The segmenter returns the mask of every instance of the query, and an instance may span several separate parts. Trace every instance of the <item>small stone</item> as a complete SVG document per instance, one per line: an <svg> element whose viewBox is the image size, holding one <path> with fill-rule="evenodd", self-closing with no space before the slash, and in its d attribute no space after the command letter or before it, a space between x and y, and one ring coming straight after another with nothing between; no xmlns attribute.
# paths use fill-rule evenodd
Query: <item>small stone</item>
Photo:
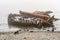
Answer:
<svg viewBox="0 0 60 40"><path fill-rule="evenodd" d="M24 40L32 40L32 39L28 37L24 37Z"/></svg>

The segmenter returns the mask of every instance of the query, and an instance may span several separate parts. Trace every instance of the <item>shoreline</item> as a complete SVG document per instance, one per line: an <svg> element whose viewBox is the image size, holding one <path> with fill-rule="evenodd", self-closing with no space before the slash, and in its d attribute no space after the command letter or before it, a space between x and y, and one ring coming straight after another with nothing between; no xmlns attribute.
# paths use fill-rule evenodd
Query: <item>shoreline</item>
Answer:
<svg viewBox="0 0 60 40"><path fill-rule="evenodd" d="M21 33L60 33L60 31L53 31L55 32L47 31L32 31L34 32L26 31L19 31L19 35ZM0 32L0 34L15 34L13 33L17 31L15 31L13 32Z"/></svg>
<svg viewBox="0 0 60 40"><path fill-rule="evenodd" d="M39 32L19 32L18 34L14 34L14 32L0 32L0 40L24 40L24 38L28 38L27 39L29 38L33 40L60 40L60 32L49 32L45 31L41 31Z"/></svg>

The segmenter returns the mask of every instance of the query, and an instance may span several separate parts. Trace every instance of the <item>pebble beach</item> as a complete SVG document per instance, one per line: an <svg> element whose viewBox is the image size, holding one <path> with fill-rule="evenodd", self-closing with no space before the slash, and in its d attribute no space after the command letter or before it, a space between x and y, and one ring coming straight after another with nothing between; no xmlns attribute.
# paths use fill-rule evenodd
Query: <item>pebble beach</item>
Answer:
<svg viewBox="0 0 60 40"><path fill-rule="evenodd" d="M60 32L46 32L40 31L42 32L19 32L18 34L14 34L14 32L7 32L3 33L5 32L1 33L0 34L0 40L60 40Z"/></svg>

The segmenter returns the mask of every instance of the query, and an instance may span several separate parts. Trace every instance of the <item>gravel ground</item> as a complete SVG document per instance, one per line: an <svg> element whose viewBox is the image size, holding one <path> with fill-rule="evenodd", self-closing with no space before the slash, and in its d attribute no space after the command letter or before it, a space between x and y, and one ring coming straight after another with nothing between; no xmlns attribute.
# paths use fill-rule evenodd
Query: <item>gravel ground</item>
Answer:
<svg viewBox="0 0 60 40"><path fill-rule="evenodd" d="M1 33L0 36L0 40L60 40L60 32L19 32L19 34L14 34L13 32L11 33Z"/></svg>

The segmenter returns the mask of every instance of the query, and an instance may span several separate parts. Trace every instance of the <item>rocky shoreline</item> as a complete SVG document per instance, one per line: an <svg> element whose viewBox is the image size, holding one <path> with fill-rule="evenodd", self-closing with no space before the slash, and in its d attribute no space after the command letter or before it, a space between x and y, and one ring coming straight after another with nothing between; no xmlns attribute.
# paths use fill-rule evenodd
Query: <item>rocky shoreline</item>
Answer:
<svg viewBox="0 0 60 40"><path fill-rule="evenodd" d="M46 32L40 31L42 32L19 32L18 34L14 34L14 32L1 32L0 35L0 40L56 40L60 40L60 32ZM26 38L27 38L28 39L26 39Z"/></svg>

